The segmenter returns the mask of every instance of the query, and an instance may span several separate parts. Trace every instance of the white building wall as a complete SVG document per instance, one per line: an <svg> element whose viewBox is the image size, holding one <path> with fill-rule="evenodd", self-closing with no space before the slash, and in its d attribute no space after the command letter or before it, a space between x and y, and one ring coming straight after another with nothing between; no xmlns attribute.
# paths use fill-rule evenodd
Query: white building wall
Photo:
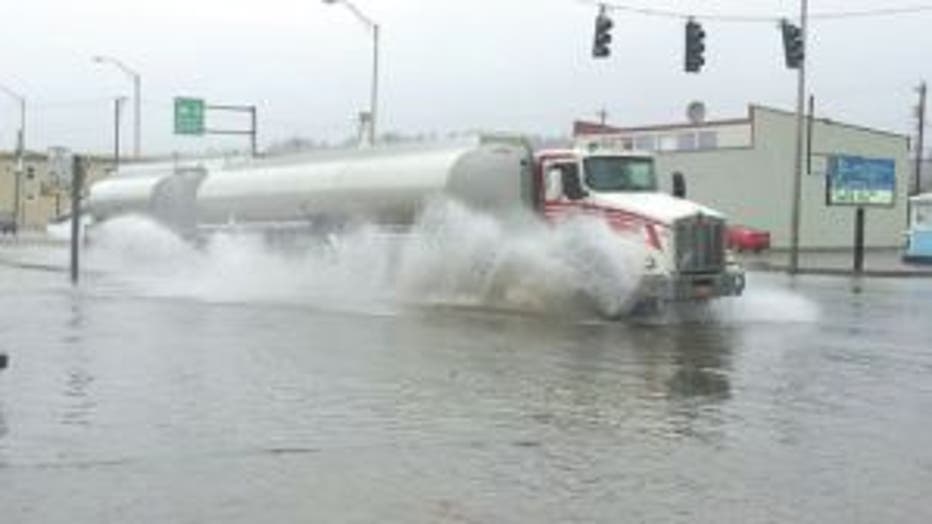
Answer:
<svg viewBox="0 0 932 524"><path fill-rule="evenodd" d="M795 114L758 107L752 107L751 118L753 140L749 147L721 148L707 150L658 152L657 165L662 189L669 191L673 171L681 171L687 180L688 198L701 202L728 214L732 223L742 223L770 231L774 247L788 247L790 242L791 204L794 148L795 144ZM893 247L902 245L902 234L906 226L906 194L909 177L908 144L905 136L891 134L818 120L814 126L813 152L823 154L834 153L893 158L896 163L898 191L895 208L869 208L866 214L865 243L871 247ZM803 176L802 189L800 244L802 248L846 248L853 244L854 207L825 207L824 157L816 156L812 166L819 172Z"/></svg>

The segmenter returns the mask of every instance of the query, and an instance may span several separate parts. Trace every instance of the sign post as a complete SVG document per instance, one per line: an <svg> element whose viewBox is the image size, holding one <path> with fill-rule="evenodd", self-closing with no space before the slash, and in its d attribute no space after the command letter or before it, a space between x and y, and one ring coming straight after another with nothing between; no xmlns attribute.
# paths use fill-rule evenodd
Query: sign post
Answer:
<svg viewBox="0 0 932 524"><path fill-rule="evenodd" d="M85 166L84 161L80 156L74 155L72 159L73 178L71 185L71 239L70 246L71 250L70 265L70 275L72 285L77 285L79 277L79 250L81 231L80 225L81 219L81 206L80 202L85 172Z"/></svg>
<svg viewBox="0 0 932 524"><path fill-rule="evenodd" d="M896 173L894 160L885 158L870 158L847 155L830 155L828 161L828 168L826 174L826 205L831 206L856 206L854 240L854 272L860 274L863 270L865 213L865 207L893 207L896 199Z"/></svg>
<svg viewBox="0 0 932 524"><path fill-rule="evenodd" d="M863 269L864 249L864 233L865 211L864 206L858 206L856 212L855 220L854 247L854 269L855 273L861 273Z"/></svg>

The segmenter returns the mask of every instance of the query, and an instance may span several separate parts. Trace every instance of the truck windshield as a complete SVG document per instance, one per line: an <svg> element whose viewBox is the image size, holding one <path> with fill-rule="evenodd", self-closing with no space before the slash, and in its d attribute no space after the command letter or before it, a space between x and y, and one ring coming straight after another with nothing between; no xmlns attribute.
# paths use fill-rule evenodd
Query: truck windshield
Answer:
<svg viewBox="0 0 932 524"><path fill-rule="evenodd" d="M652 158L618 157L592 157L584 160L585 168L585 180L590 189L597 191L652 191L657 190Z"/></svg>

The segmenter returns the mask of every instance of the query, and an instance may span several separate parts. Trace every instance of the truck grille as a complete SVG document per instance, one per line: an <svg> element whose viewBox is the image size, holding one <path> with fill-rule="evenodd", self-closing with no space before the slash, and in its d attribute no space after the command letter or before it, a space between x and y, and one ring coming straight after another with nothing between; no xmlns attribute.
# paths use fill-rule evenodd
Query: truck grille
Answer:
<svg viewBox="0 0 932 524"><path fill-rule="evenodd" d="M676 265L678 270L683 273L710 273L723 271L725 263L725 224L722 219L705 216L700 214L677 220L674 225Z"/></svg>

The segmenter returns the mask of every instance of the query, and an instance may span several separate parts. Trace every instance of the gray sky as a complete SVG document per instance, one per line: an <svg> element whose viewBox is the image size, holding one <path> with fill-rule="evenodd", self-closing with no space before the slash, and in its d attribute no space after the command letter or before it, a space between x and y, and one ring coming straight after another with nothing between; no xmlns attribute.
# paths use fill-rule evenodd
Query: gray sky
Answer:
<svg viewBox="0 0 932 524"><path fill-rule="evenodd" d="M143 74L143 149L150 154L245 144L245 139L173 137L171 124L171 99L178 95L200 96L210 103L257 104L260 109L260 144L297 135L317 139L339 140L354 133L356 112L368 104L371 44L367 30L344 7L324 5L320 0L131 0L5 0L0 38L0 83L26 94L28 101L27 144L35 150L58 144L86 150L108 151L112 142L112 96L131 93L131 83L115 68L92 64L91 55L104 54L118 57ZM705 100L711 118L744 116L749 101L793 109L795 99L795 73L784 69L780 33L773 24L702 21L707 33L707 65L700 76L682 73L683 21L615 11L611 59L596 62L589 57L595 7L576 0L354 0L357 6L382 25L381 131L394 130L410 133L484 128L555 135L567 132L573 118L590 117L604 104L612 122L629 125L681 121L688 101ZM932 11L918 14L814 22L810 50L811 84L821 115L902 132L912 131L915 87L923 76L932 81ZM792 15L798 11L797 0L619 0L627 4L701 13ZM916 5L917 0L810 0L813 12ZM0 96L0 149L12 149L18 119L15 104ZM131 145L130 112L124 119L124 144Z"/></svg>

